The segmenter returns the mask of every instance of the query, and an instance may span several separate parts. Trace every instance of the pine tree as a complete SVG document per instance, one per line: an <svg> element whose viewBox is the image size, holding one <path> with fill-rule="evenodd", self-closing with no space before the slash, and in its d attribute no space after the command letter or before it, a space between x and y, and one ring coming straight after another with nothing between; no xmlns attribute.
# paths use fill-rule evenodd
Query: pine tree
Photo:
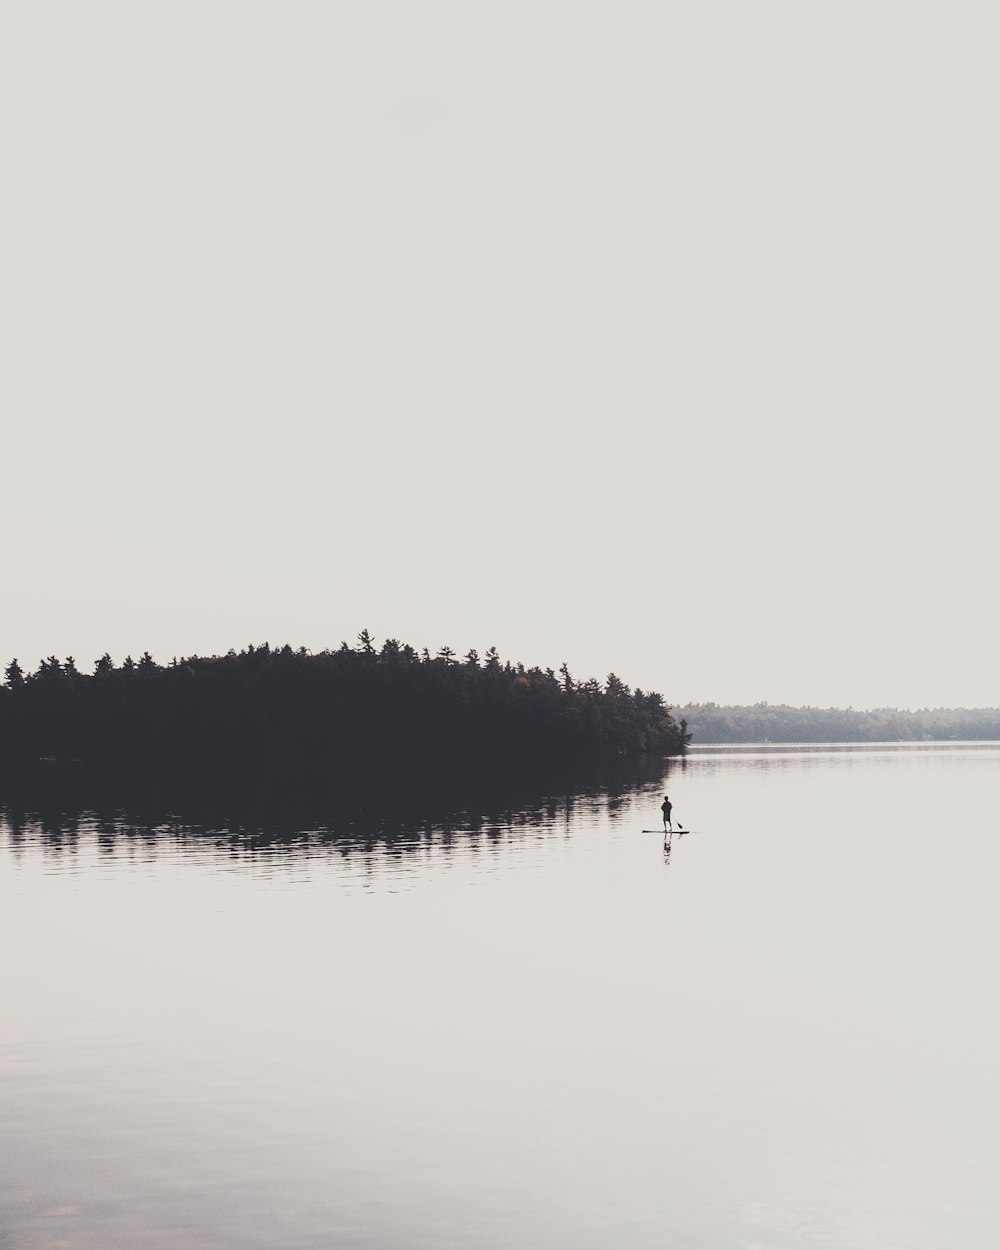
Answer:
<svg viewBox="0 0 1000 1250"><path fill-rule="evenodd" d="M5 684L12 690L24 686L25 677L17 659L15 657L5 669Z"/></svg>

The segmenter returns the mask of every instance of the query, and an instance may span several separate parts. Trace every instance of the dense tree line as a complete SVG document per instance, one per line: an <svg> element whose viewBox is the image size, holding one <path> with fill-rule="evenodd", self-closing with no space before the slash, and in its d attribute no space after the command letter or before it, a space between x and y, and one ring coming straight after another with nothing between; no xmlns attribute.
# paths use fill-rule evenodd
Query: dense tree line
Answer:
<svg viewBox="0 0 1000 1250"><path fill-rule="evenodd" d="M161 666L148 654L116 665L106 653L88 675L79 671L73 658L50 657L26 674L16 660L7 666L0 692L0 771L9 778L46 760L50 767L75 767L123 776L265 779L286 784L318 783L349 786L356 778L377 775L392 786L429 773L440 775L459 769L494 774L585 758L621 757L643 752L662 756L682 753L687 738L657 693L631 689L613 673L604 682L575 680L565 665L557 672L503 661L494 648L460 657L447 645L433 655L388 638L379 648L365 630L356 644L318 653L264 644L222 656L182 658Z"/></svg>
<svg viewBox="0 0 1000 1250"><path fill-rule="evenodd" d="M863 710L772 705L764 702L750 706L721 706L714 703L690 704L681 710L698 742L705 743L753 742L871 742L939 740L1000 740L1000 708L899 710L891 708Z"/></svg>

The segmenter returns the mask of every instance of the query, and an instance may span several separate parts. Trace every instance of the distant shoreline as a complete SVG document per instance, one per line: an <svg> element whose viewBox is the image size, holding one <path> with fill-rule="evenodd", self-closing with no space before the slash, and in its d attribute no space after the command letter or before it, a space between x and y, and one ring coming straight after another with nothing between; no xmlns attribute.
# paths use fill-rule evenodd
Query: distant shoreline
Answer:
<svg viewBox="0 0 1000 1250"><path fill-rule="evenodd" d="M1000 708L903 710L888 708L862 710L774 705L764 702L753 705L690 704L677 709L677 716L686 720L694 745L748 743L842 743L984 741L1000 740Z"/></svg>

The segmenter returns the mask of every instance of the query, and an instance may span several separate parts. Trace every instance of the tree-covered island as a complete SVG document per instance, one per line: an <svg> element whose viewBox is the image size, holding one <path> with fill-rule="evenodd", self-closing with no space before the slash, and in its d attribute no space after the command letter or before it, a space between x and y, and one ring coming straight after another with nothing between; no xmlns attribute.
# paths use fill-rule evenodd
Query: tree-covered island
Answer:
<svg viewBox="0 0 1000 1250"><path fill-rule="evenodd" d="M564 664L558 672L502 660L495 648L459 656L447 645L433 655L390 638L378 647L365 629L355 645L318 653L265 643L221 656L192 656L161 665L148 654L116 665L106 653L88 675L72 659L46 658L34 672L24 672L15 659L6 667L0 693L0 776L9 781L40 767L74 767L108 779L251 781L271 786L317 785L348 788L375 778L396 786L430 776L439 779L458 773L494 776L612 757L682 755L689 739L684 723L677 724L659 693L630 688L612 672L604 681L575 679Z"/></svg>

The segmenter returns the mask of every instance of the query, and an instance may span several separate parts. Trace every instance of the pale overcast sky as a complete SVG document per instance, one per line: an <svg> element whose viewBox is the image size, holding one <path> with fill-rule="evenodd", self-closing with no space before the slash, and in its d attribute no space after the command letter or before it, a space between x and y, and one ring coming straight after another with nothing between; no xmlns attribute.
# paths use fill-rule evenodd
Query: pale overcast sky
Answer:
<svg viewBox="0 0 1000 1250"><path fill-rule="evenodd" d="M420 646L499 647L504 656L660 690L673 705L691 700L869 706L1000 705L996 584L998 455L1000 6L964 0L558 2L395 0L0 3L0 386L3 553L0 659L33 667L45 655L206 654L265 640L322 649L367 628Z"/></svg>

